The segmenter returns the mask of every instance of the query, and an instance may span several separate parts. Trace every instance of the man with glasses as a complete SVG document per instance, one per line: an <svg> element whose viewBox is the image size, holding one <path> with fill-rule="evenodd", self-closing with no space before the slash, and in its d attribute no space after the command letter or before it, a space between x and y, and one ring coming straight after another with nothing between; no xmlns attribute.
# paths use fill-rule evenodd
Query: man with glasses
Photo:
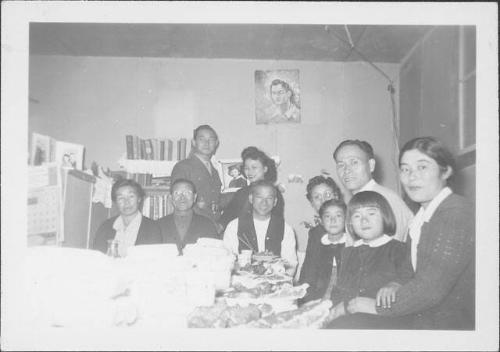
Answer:
<svg viewBox="0 0 500 352"><path fill-rule="evenodd" d="M193 210L193 206L197 196L194 183L186 179L178 179L173 182L170 191L174 207L174 212L158 220L157 222L161 230L163 243L175 243L178 248L180 256L186 244L196 243L198 238L203 237L218 238L217 230L214 223L208 218L202 215L196 214Z"/></svg>
<svg viewBox="0 0 500 352"><path fill-rule="evenodd" d="M375 169L375 162L373 149L369 143L365 141L355 140L345 140L338 145L333 154L336 165L338 177L347 190L354 194L363 191L374 191L384 196L389 203L394 213L396 220L396 231L394 238L405 243L407 234L408 224L413 215L408 207L397 193L379 184L373 179L372 174Z"/></svg>

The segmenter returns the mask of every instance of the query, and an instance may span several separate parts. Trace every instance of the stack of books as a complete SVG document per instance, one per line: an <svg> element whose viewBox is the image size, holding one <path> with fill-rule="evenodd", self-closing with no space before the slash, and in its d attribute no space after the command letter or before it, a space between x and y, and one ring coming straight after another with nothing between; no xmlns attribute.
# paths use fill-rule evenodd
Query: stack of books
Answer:
<svg viewBox="0 0 500 352"><path fill-rule="evenodd" d="M134 135L126 135L126 141L127 159L132 160L157 160L178 161L186 158L187 138L181 138L174 142L172 139L164 138L156 138L144 139Z"/></svg>

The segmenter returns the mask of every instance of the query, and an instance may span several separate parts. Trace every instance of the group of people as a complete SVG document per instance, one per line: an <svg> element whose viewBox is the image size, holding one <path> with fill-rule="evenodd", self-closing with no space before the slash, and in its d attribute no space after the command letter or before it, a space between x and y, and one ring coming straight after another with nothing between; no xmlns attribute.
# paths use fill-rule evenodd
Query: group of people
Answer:
<svg viewBox="0 0 500 352"><path fill-rule="evenodd" d="M452 192L447 182L456 170L452 155L441 142L431 137L422 137L406 142L399 155L399 178L406 195L421 207L414 215L397 193L377 183L373 178L375 159L372 147L366 141L346 140L339 144L333 154L339 179L349 194L344 197L334 179L323 176L312 177L307 186L305 195L319 218L317 225L310 229L304 262L300 271L299 282L310 285L302 303L318 299L331 299L333 304L326 328L413 329L440 329L467 330L475 327L475 227L473 206L464 198ZM219 146L218 134L207 124L194 129L191 153L188 158L177 163L172 172L170 190L174 207L173 213L156 221L143 217L140 211L145 192L132 180L119 180L113 186L111 196L121 214L104 222L96 233L94 248L106 252L109 240L121 241L123 250L132 245L160 243L175 243L181 255L186 244L193 243L200 237L219 238L236 255L247 248L255 252L268 251L283 258L292 276L298 265L294 229L285 221L283 196L276 186L277 172L274 160L256 147L246 147L241 154L243 171L249 184L239 189L227 203L221 200L221 182L217 171L210 161Z"/></svg>

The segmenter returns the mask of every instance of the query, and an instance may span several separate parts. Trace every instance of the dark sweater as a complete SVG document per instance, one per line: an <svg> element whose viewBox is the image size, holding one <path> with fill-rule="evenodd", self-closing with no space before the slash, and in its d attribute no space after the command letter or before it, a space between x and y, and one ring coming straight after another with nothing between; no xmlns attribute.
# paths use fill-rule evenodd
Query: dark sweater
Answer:
<svg viewBox="0 0 500 352"><path fill-rule="evenodd" d="M411 264L409 246L394 239L379 247L371 247L364 245L357 247L345 247L342 253L342 264L339 274L337 285L333 287L331 299L334 306L343 302L347 302L356 297L364 297L375 298L377 293L380 288L393 281L403 284L412 278L413 272ZM326 328L335 329L407 329L410 324L412 317L408 316L397 317L387 317L362 313L345 315L328 324Z"/></svg>
<svg viewBox="0 0 500 352"><path fill-rule="evenodd" d="M163 243L176 243L180 255L186 244L195 244L199 237L219 238L215 224L208 218L202 215L197 214L193 212L191 221L187 229L185 236L181 239L175 223L174 214L168 215L158 220L157 223L160 229Z"/></svg>
<svg viewBox="0 0 500 352"><path fill-rule="evenodd" d="M341 257L341 252L345 244L329 245L325 245L321 243L321 238L326 232L321 224L317 226L309 230L307 247L304 261L300 273L299 284L307 283L309 285L306 296L300 301L303 303L320 298L324 295L328 287L331 278L333 258L335 257L338 271L340 269Z"/></svg>
<svg viewBox="0 0 500 352"><path fill-rule="evenodd" d="M160 231L160 229L154 221L142 215L142 218L135 245L150 244L158 244L162 242ZM118 216L116 216L103 222L97 230L92 248L100 251L106 254L108 245L107 241L115 238L116 232L113 228L113 225Z"/></svg>
<svg viewBox="0 0 500 352"><path fill-rule="evenodd" d="M343 301L348 301L357 296L375 298L377 293L380 288L393 281L403 284L410 280L413 274L411 264L409 246L396 240L392 240L387 243L378 247L370 247L367 245L363 245L356 247L345 247L342 253L342 265L339 272L337 285L334 286L332 292L332 301L334 306Z"/></svg>
<svg viewBox="0 0 500 352"><path fill-rule="evenodd" d="M420 329L442 329L465 330L475 329L475 222L473 206L464 198L455 194L451 194L440 204L429 221L422 226L417 255L417 266L414 278L398 290L396 302L388 309L376 308L379 314L387 316L397 316L414 313L418 313L415 319L413 328Z"/></svg>
<svg viewBox="0 0 500 352"><path fill-rule="evenodd" d="M208 171L206 167L196 155L192 154L187 158L178 162L174 167L171 174L171 180L172 184L179 178L187 179L193 182L196 188L197 198L197 202L194 207L194 211L209 218L214 221L217 221L220 215L220 192L222 184L217 170L211 165L211 175ZM212 209L212 204L216 206L216 209Z"/></svg>
<svg viewBox="0 0 500 352"><path fill-rule="evenodd" d="M250 186L246 186L239 189L233 196L231 200L224 210L218 222L225 228L229 222L238 217L243 213L252 213L252 207L249 201ZM276 206L272 209L272 214L276 216L284 217L284 200L281 193L277 188L277 202Z"/></svg>

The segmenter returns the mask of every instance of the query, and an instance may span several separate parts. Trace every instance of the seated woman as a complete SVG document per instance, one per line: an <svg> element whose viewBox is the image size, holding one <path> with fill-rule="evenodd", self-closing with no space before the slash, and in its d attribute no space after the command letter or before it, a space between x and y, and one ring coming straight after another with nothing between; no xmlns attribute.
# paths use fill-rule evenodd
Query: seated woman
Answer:
<svg viewBox="0 0 500 352"><path fill-rule="evenodd" d="M379 289L392 281L403 284L410 280L413 274L411 266L408 247L403 243L392 238L396 231L396 222L394 214L387 200L381 194L371 191L363 191L355 194L348 205L348 220L347 225L349 232L355 240L352 246L344 248L342 254L342 265L340 270L337 284L332 289L331 298L333 305L331 316L334 320L326 327L330 328L361 329L400 329L407 328L409 317L402 317L397 319L382 317L361 313L349 315L348 306L351 300L357 297L361 299L374 299Z"/></svg>
<svg viewBox="0 0 500 352"><path fill-rule="evenodd" d="M92 248L106 253L108 248L108 240L116 240L119 244L118 248L120 256L125 256L127 251L128 247L136 245L147 244L156 244L162 242L159 228L154 221L146 217L142 216L141 211L145 195L141 186L136 181L125 179L116 181L112 187L111 194L113 202L115 202L120 214L105 221L97 230Z"/></svg>
<svg viewBox="0 0 500 352"><path fill-rule="evenodd" d="M346 240L342 237L337 241L333 243L322 243L322 238L327 232L322 224L320 223L309 230L307 247L304 261L300 273L299 284L308 283L309 285L307 295L302 299L302 303L322 297L326 292L332 272L333 258L335 258L336 265L340 269L340 252L337 245L343 246ZM330 200L341 200L342 196L340 190L333 179L329 177L319 176L315 176L309 180L306 190L306 196L317 215L323 203ZM342 232L344 232L344 225L342 220ZM344 210L345 212L345 205L343 205Z"/></svg>
<svg viewBox="0 0 500 352"><path fill-rule="evenodd" d="M406 143L400 152L400 180L408 196L414 201L420 203L421 207L409 227L409 241L411 245L411 259L415 272L414 278L405 284L391 283L379 290L376 299L358 299L349 303L350 312L364 312L387 317L396 317L409 314L415 314L411 329L472 330L475 326L475 227L474 208L466 199L453 193L447 185L447 181L454 172L454 158L441 142L431 137L419 137Z"/></svg>
<svg viewBox="0 0 500 352"><path fill-rule="evenodd" d="M198 238L203 237L218 238L217 230L215 225L212 220L202 215L197 214L192 210L196 199L196 189L194 184L190 181L186 179L178 179L173 182L170 190L172 197L174 208L174 212L158 220L157 223L160 228L162 237L164 243L176 243L180 256L186 244L195 244Z"/></svg>
<svg viewBox="0 0 500 352"><path fill-rule="evenodd" d="M223 228L226 228L229 222L236 218L243 212L251 213L252 208L248 200L249 198L251 184L257 181L264 180L274 184L277 179L277 174L275 162L262 151L255 147L247 147L242 152L242 159L244 167L244 172L250 184L238 190L224 210L219 220ZM277 203L273 210L273 215L277 215L283 217L284 211L284 201L281 192L277 189Z"/></svg>
<svg viewBox="0 0 500 352"><path fill-rule="evenodd" d="M246 180L241 173L240 167L239 163L238 165L232 165L232 166L228 168L228 173L232 178L232 179L229 183L229 188L239 188L243 187L247 185L247 181Z"/></svg>

